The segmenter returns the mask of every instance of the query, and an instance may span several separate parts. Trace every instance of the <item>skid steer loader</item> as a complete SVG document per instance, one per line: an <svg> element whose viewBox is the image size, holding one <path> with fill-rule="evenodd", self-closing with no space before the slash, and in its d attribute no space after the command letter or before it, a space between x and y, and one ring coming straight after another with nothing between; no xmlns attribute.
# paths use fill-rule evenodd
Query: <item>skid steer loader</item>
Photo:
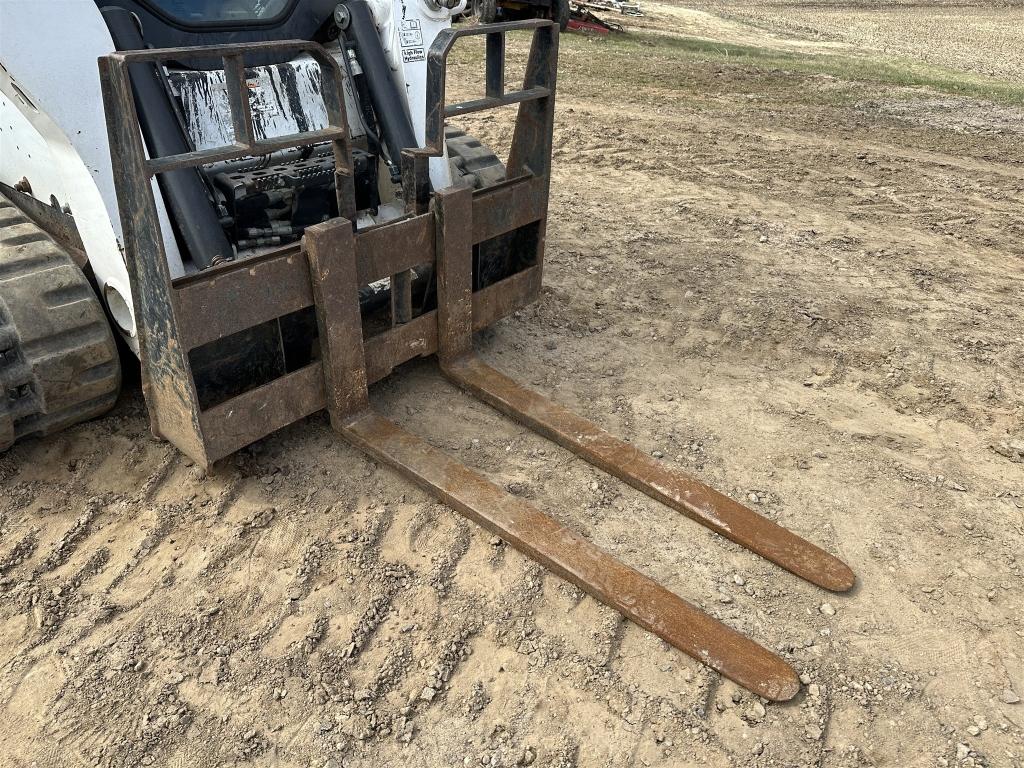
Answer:
<svg viewBox="0 0 1024 768"><path fill-rule="evenodd" d="M557 24L540 18L452 29L451 15L463 11L465 0L57 0L46 3L0 0L0 448L99 414L112 407L121 380L115 333L137 354L152 430L204 467L324 408L335 430L354 445L667 642L768 700L787 700L800 686L790 665L373 410L367 388L413 358L436 355L443 373L461 388L671 508L826 590L848 591L855 577L843 562L714 490L677 472L484 363L473 352L473 333L539 298L548 210L558 39ZM483 94L474 101L447 103L445 64L454 45L469 36L484 36L486 56ZM476 140L445 125L461 115L511 105L518 109L510 152L504 165ZM509 33L532 35L523 84L507 90L503 50Z"/></svg>

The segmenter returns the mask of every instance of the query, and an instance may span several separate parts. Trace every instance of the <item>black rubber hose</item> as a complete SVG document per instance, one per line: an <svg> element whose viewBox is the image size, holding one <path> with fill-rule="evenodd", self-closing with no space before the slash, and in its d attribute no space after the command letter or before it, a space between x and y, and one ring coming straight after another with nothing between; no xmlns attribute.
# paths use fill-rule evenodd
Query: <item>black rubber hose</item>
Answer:
<svg viewBox="0 0 1024 768"><path fill-rule="evenodd" d="M384 140L392 165L400 167L402 149L419 147L411 120L406 110L405 101L394 79L370 9L365 0L348 0L343 4L349 9L350 19L346 35L355 45L356 56L365 77L374 111L383 133Z"/></svg>
<svg viewBox="0 0 1024 768"><path fill-rule="evenodd" d="M216 263L233 258L233 249L220 224L217 213L198 169L184 169L160 174L158 179L173 222L194 264L200 269L206 269ZM141 128L151 157L185 154L191 150L167 92L157 73L156 66L151 64L135 64L130 66L130 75ZM101 11L118 51L141 50L146 47L132 14L121 7L106 7Z"/></svg>

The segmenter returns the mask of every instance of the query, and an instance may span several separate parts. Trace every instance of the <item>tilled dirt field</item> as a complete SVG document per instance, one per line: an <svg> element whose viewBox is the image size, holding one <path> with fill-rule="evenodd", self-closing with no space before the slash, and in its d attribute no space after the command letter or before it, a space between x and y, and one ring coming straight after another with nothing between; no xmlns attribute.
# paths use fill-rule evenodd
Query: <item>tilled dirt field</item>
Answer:
<svg viewBox="0 0 1024 768"><path fill-rule="evenodd" d="M994 3L983 0L888 0L884 2L818 2L794 3L787 0L731 0L704 2L697 1L695 7L706 7L713 12L777 31L786 30L811 39L846 42L876 54L910 57L933 64L1001 78L1020 84L1024 83L1024 6L1017 0Z"/></svg>
<svg viewBox="0 0 1024 768"><path fill-rule="evenodd" d="M628 42L563 38L551 231L543 301L483 334L477 345L490 362L842 556L860 577L850 595L823 593L680 517L442 383L431 362L414 363L371 393L382 411L788 659L804 677L804 691L788 705L767 705L640 630L339 441L319 415L203 472L149 435L141 395L131 386L112 415L52 439L21 445L0 459L0 766L526 766L1024 766L1024 278L1024 112L961 94L693 52L680 43L671 7L658 5ZM482 116L468 127L499 146L510 138L508 116ZM477 67L469 58L456 61L456 75Z"/></svg>

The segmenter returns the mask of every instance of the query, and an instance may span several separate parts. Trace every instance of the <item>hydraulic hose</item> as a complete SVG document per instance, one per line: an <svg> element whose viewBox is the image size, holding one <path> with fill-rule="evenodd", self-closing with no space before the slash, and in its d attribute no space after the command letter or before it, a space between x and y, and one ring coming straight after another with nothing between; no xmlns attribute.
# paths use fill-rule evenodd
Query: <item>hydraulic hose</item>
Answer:
<svg viewBox="0 0 1024 768"><path fill-rule="evenodd" d="M374 111L382 130L384 140L392 165L399 169L402 149L418 147L412 123L407 111L405 100L395 81L369 6L365 0L348 0L343 4L349 11L348 28L343 32L354 43L357 59L365 77Z"/></svg>

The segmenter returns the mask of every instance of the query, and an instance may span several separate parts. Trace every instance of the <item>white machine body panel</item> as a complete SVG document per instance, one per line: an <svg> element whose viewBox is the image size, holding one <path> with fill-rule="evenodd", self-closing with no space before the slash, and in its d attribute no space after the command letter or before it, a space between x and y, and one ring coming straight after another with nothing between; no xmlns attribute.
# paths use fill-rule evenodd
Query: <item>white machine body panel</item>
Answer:
<svg viewBox="0 0 1024 768"><path fill-rule="evenodd" d="M24 177L30 181L34 196L45 202L53 196L61 205L70 207L102 294L121 330L136 349L130 285L122 251L122 235L111 165L97 63L97 58L115 49L96 3L90 0L0 0L0 125L0 181L13 186ZM159 190L153 183L171 273L183 274L182 262ZM41 45L40 30L45 30L45 39L75 41L66 45Z"/></svg>
<svg viewBox="0 0 1024 768"><path fill-rule="evenodd" d="M400 90L404 93L416 138L421 147L425 145L426 109L427 53L439 33L451 26L452 15L460 13L466 8L466 0L461 0L453 9L439 8L428 0L369 0L382 43ZM444 189L452 184L446 147L443 157L431 158L429 165L430 179L435 189Z"/></svg>

